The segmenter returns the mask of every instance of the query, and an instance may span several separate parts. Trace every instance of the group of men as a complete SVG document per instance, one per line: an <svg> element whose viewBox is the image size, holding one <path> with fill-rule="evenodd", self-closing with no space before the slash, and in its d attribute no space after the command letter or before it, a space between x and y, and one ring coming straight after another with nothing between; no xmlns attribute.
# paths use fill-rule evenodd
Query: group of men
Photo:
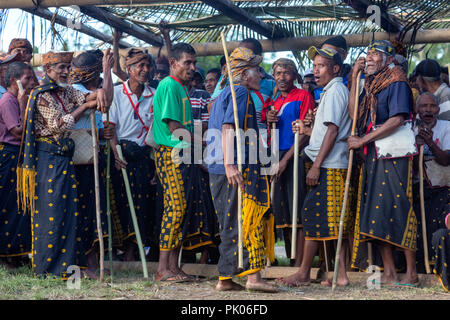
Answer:
<svg viewBox="0 0 450 320"><path fill-rule="evenodd" d="M384 268L380 283L401 286L416 286L426 258L430 260L444 287L448 291L448 251L450 247L449 197L450 129L449 125L450 89L443 79L441 66L431 58L421 62L408 80L401 44L375 40L370 44L365 58L359 58L352 67L344 63L348 49L343 36L331 37L319 47L309 47L308 56L313 65L312 73L301 77L293 60L282 58L272 64L272 77L261 68L262 48L256 39L245 39L218 68L209 70L206 75L196 64L196 51L187 43L170 44L168 58L156 60L144 50L130 48L125 58L125 70L120 67L117 46L120 35L115 34L113 51L87 51L75 56L69 52L50 52L43 55L44 77L38 80L30 65L31 47L26 39L15 39L1 60L0 139L0 221L0 259L30 255L35 275L66 278L68 266L79 265L90 279L98 277L98 238L112 236L117 258L127 261L135 260L138 250L127 192L131 194L143 245L149 249L148 258L159 262L155 281L177 282L196 281L179 267L180 250L184 260L200 251L202 263L217 263L219 274L217 290L244 290L233 278L247 276L246 289L267 292L278 292L277 287L262 280L261 271L268 263L275 264L274 246L277 230L281 230L289 257L291 245L297 246L294 264L299 271L276 280L279 285L298 286L311 284L310 271L318 251L330 269L330 254L338 237L343 202L347 200L337 285L348 286L347 270L354 269L366 270L372 263ZM80 160L76 155L89 134L94 134L99 144L102 236L97 233L94 168L91 155ZM425 197L426 221L420 220L418 165L425 169ZM429 257L423 256L421 223L426 223ZM346 181L350 150L355 152L351 181ZM398 138L415 151L391 150ZM297 221L293 221L294 183L297 183ZM111 181L107 175L107 150L112 152ZM107 233L107 206L111 210L113 233ZM418 146L424 146L424 163L418 161ZM122 169L128 173L130 191L124 184ZM113 86L112 70L122 82ZM292 238L292 223L298 228L297 239ZM400 269L407 271L401 280L396 272ZM354 136L351 131L353 121L358 129ZM321 285L331 286L331 279L326 279ZM343 196L348 184L348 198ZM239 211L242 215L241 226L238 220Z"/></svg>

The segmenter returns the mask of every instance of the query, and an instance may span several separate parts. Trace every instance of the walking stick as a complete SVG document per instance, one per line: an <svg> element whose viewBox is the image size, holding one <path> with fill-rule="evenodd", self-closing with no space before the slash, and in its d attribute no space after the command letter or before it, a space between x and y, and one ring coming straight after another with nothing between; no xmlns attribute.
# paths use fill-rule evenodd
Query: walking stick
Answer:
<svg viewBox="0 0 450 320"><path fill-rule="evenodd" d="M236 97L229 58L224 35L221 31L221 37L224 54L226 61L229 78L230 87L232 96L236 136L237 150L237 154L238 170L242 175L242 165L241 142L239 120ZM242 188L238 185L238 268L243 269L243 237L242 214Z"/></svg>
<svg viewBox="0 0 450 320"><path fill-rule="evenodd" d="M106 179L106 205L108 229L108 248L109 258L110 270L111 284L113 281L113 268L112 245L112 224L111 219L110 196L110 171L111 153L111 149L110 140L107 140L107 156ZM110 126L109 119L109 110L107 116L107 125Z"/></svg>
<svg viewBox="0 0 450 320"><path fill-rule="evenodd" d="M428 274L432 273L431 272L429 260L427 239L426 220L425 214L424 195L424 185L423 181L424 177L423 166L423 156L424 148L423 143L420 147L419 160L419 168L420 190L420 204L422 224L422 231L424 251L424 257L426 272Z"/></svg>
<svg viewBox="0 0 450 320"><path fill-rule="evenodd" d="M129 182L127 173L125 168L121 168L122 172L126 190L129 205L132 219L137 241L138 243L139 251L142 264L144 278L148 278L148 274L144 250L141 238L140 232L136 215L133 201ZM121 147L118 143L116 147L120 161L124 161Z"/></svg>
<svg viewBox="0 0 450 320"><path fill-rule="evenodd" d="M273 134L271 138L272 145L272 149L275 155L279 154L278 153L276 141L276 123L272 123L272 134ZM273 180L271 184L271 188L270 195L271 203L274 203L275 189L275 180ZM275 110L275 108L272 104L272 110ZM279 160L277 156L276 158Z"/></svg>
<svg viewBox="0 0 450 320"><path fill-rule="evenodd" d="M296 259L297 235L297 222L298 200L298 164L299 158L298 160L299 148L299 133L297 130L295 134L294 145L294 175L293 179L294 183L293 188L293 206L292 221L291 244L291 259Z"/></svg>
<svg viewBox="0 0 450 320"><path fill-rule="evenodd" d="M334 271L332 285L332 289L334 292L336 285L339 268L340 253L342 245L342 240L343 232L345 217L347 206L348 195L352 169L354 151L352 148L349 152L349 160L348 167L345 184L344 194L344 198L342 206L339 227L339 231L337 247L336 251ZM351 131L351 136L355 136L358 112L359 96L359 90L361 71L359 71L357 77L356 83L355 100L352 128Z"/></svg>
<svg viewBox="0 0 450 320"><path fill-rule="evenodd" d="M100 210L100 198L99 175L99 167L98 154L99 148L98 143L97 130L95 120L95 110L91 108L90 115L91 127L94 161L94 171L95 191L96 213L97 230L99 242L100 266L100 282L102 282L104 277L104 251L103 234L101 225Z"/></svg>

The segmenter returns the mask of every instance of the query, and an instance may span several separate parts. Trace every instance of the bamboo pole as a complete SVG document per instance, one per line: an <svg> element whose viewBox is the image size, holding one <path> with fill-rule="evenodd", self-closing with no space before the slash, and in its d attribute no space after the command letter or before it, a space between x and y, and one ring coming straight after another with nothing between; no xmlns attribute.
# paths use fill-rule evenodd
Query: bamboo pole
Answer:
<svg viewBox="0 0 450 320"><path fill-rule="evenodd" d="M110 195L110 184L111 178L110 174L111 154L111 147L110 142L111 141L107 140L107 156L106 179L106 209L107 213L108 233L108 249L110 269L111 284L113 281L113 267L112 246L112 225L111 218ZM108 109L107 118L107 125L110 126L109 117L109 111Z"/></svg>
<svg viewBox="0 0 450 320"><path fill-rule="evenodd" d="M97 230L99 242L99 253L100 257L99 261L100 269L100 282L102 282L104 277L104 251L103 234L101 225L100 208L100 197L99 174L99 165L98 154L99 148L98 143L97 130L95 120L95 110L91 108L90 114L91 128L93 148L94 164L94 175L95 191L96 213Z"/></svg>
<svg viewBox="0 0 450 320"><path fill-rule="evenodd" d="M353 161L354 151L353 149L349 151L349 160L348 167L345 184L344 194L344 198L340 217L339 230L338 240L335 259L334 274L333 273L332 289L334 292L336 285L339 268L340 252L341 252L344 223L346 213L348 197ZM359 71L357 77L356 84L355 97L355 101L351 134L351 136L354 136L356 132L356 126L358 114L359 94L360 79L362 71Z"/></svg>
<svg viewBox="0 0 450 320"><path fill-rule="evenodd" d="M242 175L242 162L241 145L241 141L239 121L239 117L238 113L236 96L231 69L231 67L224 34L221 31L221 36L222 44L227 66L228 73L229 77L228 77L230 85L232 97L235 126L236 138L237 150L237 154L238 170ZM242 188L238 185L238 268L243 269L243 237L242 214Z"/></svg>
<svg viewBox="0 0 450 320"><path fill-rule="evenodd" d="M276 141L277 136L276 131L276 123L272 123L272 133L271 135L272 149L275 155L279 154L278 153ZM270 198L272 204L274 203L275 187L275 178L271 183ZM275 110L275 108L272 104L272 110ZM279 159L280 158L276 157L278 160L279 162Z"/></svg>
<svg viewBox="0 0 450 320"><path fill-rule="evenodd" d="M423 180L424 178L423 165L424 148L423 144L420 146L419 157L419 166L420 200L420 204L422 224L422 232L424 251L424 258L426 271L427 275L431 273L430 262L429 264L428 245L426 223L425 207L424 200L424 185Z"/></svg>
<svg viewBox="0 0 450 320"><path fill-rule="evenodd" d="M293 188L293 206L292 221L291 244L291 259L296 259L297 239L297 226L298 204L298 177L299 145L299 133L300 132L296 131L294 141L294 175L293 179L294 183Z"/></svg>
<svg viewBox="0 0 450 320"><path fill-rule="evenodd" d="M125 168L121 168L122 172L126 190L129 205L132 219L134 228L135 229L136 237L138 244L140 256L142 264L144 278L148 278L147 264L146 263L145 254L141 237L137 219L134 207L133 199L132 198L130 186L126 170ZM124 162L121 146L117 143L116 148L120 160Z"/></svg>

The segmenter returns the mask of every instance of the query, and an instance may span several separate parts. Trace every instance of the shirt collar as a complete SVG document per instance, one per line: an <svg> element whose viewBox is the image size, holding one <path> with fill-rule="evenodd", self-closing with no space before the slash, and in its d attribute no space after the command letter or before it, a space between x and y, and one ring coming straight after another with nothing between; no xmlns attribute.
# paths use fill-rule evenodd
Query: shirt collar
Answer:
<svg viewBox="0 0 450 320"><path fill-rule="evenodd" d="M341 77L336 77L332 79L323 89L323 93L336 83L339 82L343 82L343 78Z"/></svg>
<svg viewBox="0 0 450 320"><path fill-rule="evenodd" d="M144 85L144 89L142 94L139 100L139 102L143 100L143 99L150 98L153 94L150 89L145 83ZM126 88L129 93L136 96L131 90L129 86L129 78L125 83Z"/></svg>

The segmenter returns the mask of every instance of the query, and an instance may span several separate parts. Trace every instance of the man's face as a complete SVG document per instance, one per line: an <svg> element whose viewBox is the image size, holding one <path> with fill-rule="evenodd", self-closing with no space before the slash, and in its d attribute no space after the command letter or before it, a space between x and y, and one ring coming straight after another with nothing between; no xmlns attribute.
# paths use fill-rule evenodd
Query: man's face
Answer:
<svg viewBox="0 0 450 320"><path fill-rule="evenodd" d="M332 61L329 59L317 54L314 59L313 66L313 72L315 81L317 85L321 87L324 87L335 77L335 73L334 69L338 66L332 66Z"/></svg>
<svg viewBox="0 0 450 320"><path fill-rule="evenodd" d="M434 99L428 95L425 95L419 100L418 105L418 110L420 118L424 123L429 125L433 124L436 120L440 110Z"/></svg>
<svg viewBox="0 0 450 320"><path fill-rule="evenodd" d="M183 52L179 60L172 58L170 59L171 73L183 82L187 83L192 80L195 72L196 56L185 52Z"/></svg>
<svg viewBox="0 0 450 320"><path fill-rule="evenodd" d="M69 79L70 65L69 63L56 63L58 64L54 64L49 67L48 66L47 72L48 76L58 84L66 85L67 84Z"/></svg>
<svg viewBox="0 0 450 320"><path fill-rule="evenodd" d="M169 75L169 72L167 70L163 69L158 69L155 71L154 78L154 79L160 81L162 80Z"/></svg>
<svg viewBox="0 0 450 320"><path fill-rule="evenodd" d="M196 72L193 77L191 84L193 88L201 90L203 89L203 86L204 82L202 76L197 72Z"/></svg>
<svg viewBox="0 0 450 320"><path fill-rule="evenodd" d="M209 94L213 94L214 91L218 81L218 76L216 73L210 72L212 73L208 73L205 80L205 89Z"/></svg>
<svg viewBox="0 0 450 320"><path fill-rule="evenodd" d="M366 57L366 65L365 72L369 75L373 75L379 72L380 71L385 67L388 62L387 56L383 53L379 51L375 50L369 50Z"/></svg>
<svg viewBox="0 0 450 320"><path fill-rule="evenodd" d="M312 75L310 76L305 76L303 80L302 88L307 91L308 91L315 85L314 76Z"/></svg>
<svg viewBox="0 0 450 320"><path fill-rule="evenodd" d="M130 78L136 81L141 84L145 84L148 80L150 71L151 69L151 64L149 60L148 59L144 59L139 62L132 65L128 68L128 71Z"/></svg>
<svg viewBox="0 0 450 320"><path fill-rule="evenodd" d="M253 67L245 71L245 72L242 77L243 86L244 86L249 90L259 91L260 89L260 82L262 78L261 71L260 73L259 67Z"/></svg>
<svg viewBox="0 0 450 320"><path fill-rule="evenodd" d="M28 95L30 93L32 89L38 85L34 72L30 69L26 68L28 69L25 69L23 74L21 78L20 79L22 86Z"/></svg>
<svg viewBox="0 0 450 320"><path fill-rule="evenodd" d="M11 51L12 54L16 54L17 53L21 54L22 58L22 60L21 61L29 63L31 61L32 57L32 53L27 48L19 47L20 48L16 48Z"/></svg>
<svg viewBox="0 0 450 320"><path fill-rule="evenodd" d="M279 90L283 93L289 93L294 87L294 82L296 78L295 74L291 68L277 67L276 67L273 75L277 86Z"/></svg>

